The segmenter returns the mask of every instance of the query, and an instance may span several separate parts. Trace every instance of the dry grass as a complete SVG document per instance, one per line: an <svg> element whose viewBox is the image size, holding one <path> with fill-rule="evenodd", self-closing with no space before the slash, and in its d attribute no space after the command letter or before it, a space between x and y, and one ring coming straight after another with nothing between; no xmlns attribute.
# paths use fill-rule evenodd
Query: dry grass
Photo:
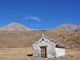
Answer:
<svg viewBox="0 0 80 60"><path fill-rule="evenodd" d="M0 60L80 60L80 34L79 32L67 31L59 31L55 30L57 31L53 30L48 30L46 31L0 31ZM70 49L66 49L66 53L68 55L63 58L55 58L49 59L45 58L47 59L37 58L27 56L28 54L32 54L32 47L31 47L33 43L34 43L39 39L40 39L42 32L46 37L50 38L55 39L55 40L61 42L69 43L73 44L71 43L76 44L76 42L79 46L76 46L76 49L75 47ZM63 38L64 35L65 37L67 34L67 38ZM62 36L60 36L61 34Z"/></svg>
<svg viewBox="0 0 80 60"><path fill-rule="evenodd" d="M68 43L71 44L78 44L77 48L78 47L80 46L80 33L79 32L67 31L63 31L51 30L47 30L45 31L0 31L0 47L2 48L6 48L4 47L9 48L17 48L24 47L28 47L32 46L33 42L34 43L41 38L42 32L46 37L51 38L57 41L62 42ZM68 36L66 37L64 39L64 36ZM60 35L61 35L61 36L60 37Z"/></svg>
<svg viewBox="0 0 80 60"><path fill-rule="evenodd" d="M67 57L61 58L49 58L51 59L46 58L44 59L36 57L30 57L26 55L31 54L32 54L32 47L29 47L25 48L0 48L0 60L80 60L80 51L70 50L72 49L66 49L66 55L69 55Z"/></svg>
<svg viewBox="0 0 80 60"><path fill-rule="evenodd" d="M26 48L0 48L0 60L25 60L30 57L26 56L29 54L32 54L32 48L28 47Z"/></svg>

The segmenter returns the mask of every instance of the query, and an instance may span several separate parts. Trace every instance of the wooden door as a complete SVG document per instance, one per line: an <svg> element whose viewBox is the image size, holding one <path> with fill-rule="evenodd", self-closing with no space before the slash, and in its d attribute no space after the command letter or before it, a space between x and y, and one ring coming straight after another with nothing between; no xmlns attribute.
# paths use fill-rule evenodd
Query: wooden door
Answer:
<svg viewBox="0 0 80 60"><path fill-rule="evenodd" d="M41 56L42 58L46 58L46 47L41 47Z"/></svg>

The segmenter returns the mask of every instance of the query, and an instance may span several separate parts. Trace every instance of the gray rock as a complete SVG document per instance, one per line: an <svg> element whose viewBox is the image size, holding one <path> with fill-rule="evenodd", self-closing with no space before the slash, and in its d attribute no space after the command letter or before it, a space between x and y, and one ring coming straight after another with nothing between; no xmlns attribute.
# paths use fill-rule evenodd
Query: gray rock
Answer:
<svg viewBox="0 0 80 60"><path fill-rule="evenodd" d="M25 26L21 24L13 22L14 23L11 23L5 26L1 27L0 26L0 30L22 30L20 31L27 30L33 30L29 28L28 28Z"/></svg>
<svg viewBox="0 0 80 60"><path fill-rule="evenodd" d="M76 25L70 24L61 24L61 25L55 28L55 29L60 30L73 30L80 29L80 25Z"/></svg>

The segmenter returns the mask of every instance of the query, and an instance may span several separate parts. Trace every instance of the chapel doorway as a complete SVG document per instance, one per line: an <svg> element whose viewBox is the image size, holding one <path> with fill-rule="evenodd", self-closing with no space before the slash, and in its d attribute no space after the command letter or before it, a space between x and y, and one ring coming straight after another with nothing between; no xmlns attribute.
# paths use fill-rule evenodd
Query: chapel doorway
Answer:
<svg viewBox="0 0 80 60"><path fill-rule="evenodd" d="M41 49L41 56L42 58L46 58L47 56L47 55L46 51L47 53L46 46L42 46L40 47Z"/></svg>

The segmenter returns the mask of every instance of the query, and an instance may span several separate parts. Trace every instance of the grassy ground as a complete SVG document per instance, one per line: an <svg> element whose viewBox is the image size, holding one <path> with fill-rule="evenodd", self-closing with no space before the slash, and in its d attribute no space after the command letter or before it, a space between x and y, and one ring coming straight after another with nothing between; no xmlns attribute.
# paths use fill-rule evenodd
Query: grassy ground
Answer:
<svg viewBox="0 0 80 60"><path fill-rule="evenodd" d="M69 31L65 31L51 30L47 30L45 31L0 31L0 48L16 48L25 47L29 47L33 45L31 44L33 44L41 38L42 32L46 38L50 38L57 41L58 42L69 44L71 44L76 45L71 47L75 47L73 48L78 47L80 48L80 33L79 32Z"/></svg>
<svg viewBox="0 0 80 60"><path fill-rule="evenodd" d="M33 57L29 57L28 54L32 54L32 47L29 47L25 48L0 48L0 60L80 60L80 51L68 49L66 49L66 55L68 55L63 58L50 58L52 59L47 58L43 59L44 58Z"/></svg>

